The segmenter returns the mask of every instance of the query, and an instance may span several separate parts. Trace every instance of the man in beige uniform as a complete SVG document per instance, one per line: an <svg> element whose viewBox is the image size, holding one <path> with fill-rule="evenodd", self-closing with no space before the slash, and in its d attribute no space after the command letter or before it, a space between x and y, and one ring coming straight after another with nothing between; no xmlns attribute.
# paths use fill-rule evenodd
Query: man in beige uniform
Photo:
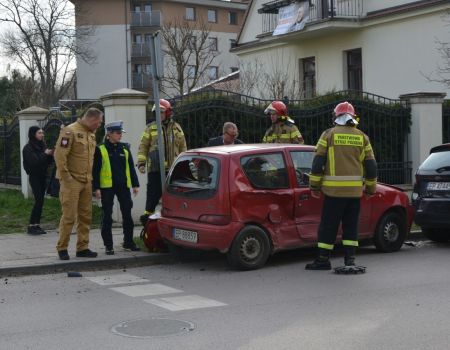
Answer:
<svg viewBox="0 0 450 350"><path fill-rule="evenodd" d="M89 108L82 118L62 129L57 142L54 156L57 169L56 177L60 180L60 192L59 196L62 208L62 215L59 226L59 239L56 247L60 260L70 260L67 249L74 224L77 221L77 236L76 257L96 257L97 253L89 250L89 233L92 217L92 171L93 159L96 145L95 132L103 120L103 112L95 108Z"/></svg>

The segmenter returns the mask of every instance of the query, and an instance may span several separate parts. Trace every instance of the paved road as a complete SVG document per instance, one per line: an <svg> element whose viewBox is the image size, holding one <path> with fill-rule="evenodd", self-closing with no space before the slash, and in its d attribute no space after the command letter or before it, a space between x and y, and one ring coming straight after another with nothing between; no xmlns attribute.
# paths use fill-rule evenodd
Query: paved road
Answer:
<svg viewBox="0 0 450 350"><path fill-rule="evenodd" d="M450 342L450 305L449 300L450 276L448 272L450 245L438 245L427 242L415 242L416 246L406 246L400 252L391 254L376 254L371 246L360 250L358 262L368 267L368 274L355 276L340 276L327 272L304 271L304 265L314 256L310 250L290 252L273 257L265 268L255 271L241 272L229 271L223 256L209 255L197 262L160 265L118 270L83 272L82 278L70 278L63 274L2 278L0 290L0 349L170 349L339 349L346 350L377 349L447 349ZM341 255L333 260L333 265L339 265L343 259Z"/></svg>

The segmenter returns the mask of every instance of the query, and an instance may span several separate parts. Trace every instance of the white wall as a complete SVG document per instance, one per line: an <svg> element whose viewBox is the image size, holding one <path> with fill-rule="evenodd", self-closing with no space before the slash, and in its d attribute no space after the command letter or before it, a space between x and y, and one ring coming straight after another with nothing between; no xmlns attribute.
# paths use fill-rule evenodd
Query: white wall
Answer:
<svg viewBox="0 0 450 350"><path fill-rule="evenodd" d="M387 8L406 4L415 2L418 0L363 0L363 10L365 13L369 12L383 9Z"/></svg>
<svg viewBox="0 0 450 350"><path fill-rule="evenodd" d="M97 99L101 96L110 91L127 87L127 74L126 41L125 39L126 33L124 25L109 25L105 26L100 26L96 27L95 38L92 39L93 47L97 57L97 63L90 65L77 58L77 99Z"/></svg>

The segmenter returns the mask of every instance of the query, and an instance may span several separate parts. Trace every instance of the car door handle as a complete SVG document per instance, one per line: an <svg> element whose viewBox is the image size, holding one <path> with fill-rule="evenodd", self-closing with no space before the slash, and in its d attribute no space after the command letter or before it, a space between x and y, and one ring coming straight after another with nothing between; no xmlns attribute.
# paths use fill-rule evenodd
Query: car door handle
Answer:
<svg viewBox="0 0 450 350"><path fill-rule="evenodd" d="M299 196L299 200L301 200L301 201L310 199L310 196L307 194L303 194Z"/></svg>

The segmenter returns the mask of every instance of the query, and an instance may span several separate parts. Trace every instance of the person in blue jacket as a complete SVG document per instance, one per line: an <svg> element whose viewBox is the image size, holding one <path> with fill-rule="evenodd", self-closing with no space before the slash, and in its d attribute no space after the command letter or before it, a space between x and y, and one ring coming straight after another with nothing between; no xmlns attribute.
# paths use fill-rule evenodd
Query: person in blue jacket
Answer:
<svg viewBox="0 0 450 350"><path fill-rule="evenodd" d="M137 195L139 187L139 182L137 177L131 152L128 144L120 142L124 131L122 121L116 121L105 125L106 133L104 142L96 147L93 166L93 189L97 199L101 199L102 209L102 214L101 233L105 249L106 255L114 255L113 241L112 236L112 215L114 200L116 195L120 205L122 217L123 233L123 248L127 250L136 251L140 250L133 241L133 237L134 223L131 214L131 210L133 206L130 190L132 189L134 195Z"/></svg>

